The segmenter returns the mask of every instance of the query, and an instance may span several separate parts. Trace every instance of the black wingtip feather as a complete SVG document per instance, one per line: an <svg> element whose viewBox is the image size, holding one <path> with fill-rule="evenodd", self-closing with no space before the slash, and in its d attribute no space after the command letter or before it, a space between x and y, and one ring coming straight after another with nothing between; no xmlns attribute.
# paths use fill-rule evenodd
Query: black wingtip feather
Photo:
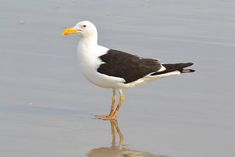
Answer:
<svg viewBox="0 0 235 157"><path fill-rule="evenodd" d="M174 71L178 71L182 73L188 73L195 72L195 70L191 69L184 69L186 68L193 65L195 63L189 62L187 63L183 63L167 64L162 64L166 69L166 70L154 73L151 75L158 75L166 73L169 73Z"/></svg>
<svg viewBox="0 0 235 157"><path fill-rule="evenodd" d="M181 73L188 73L195 72L195 70L191 69L182 69Z"/></svg>
<svg viewBox="0 0 235 157"><path fill-rule="evenodd" d="M188 63L180 63L184 66L181 67L183 68L178 70L182 73L188 73L195 72L195 70L193 69L183 69L185 68L193 65L195 63L190 62Z"/></svg>

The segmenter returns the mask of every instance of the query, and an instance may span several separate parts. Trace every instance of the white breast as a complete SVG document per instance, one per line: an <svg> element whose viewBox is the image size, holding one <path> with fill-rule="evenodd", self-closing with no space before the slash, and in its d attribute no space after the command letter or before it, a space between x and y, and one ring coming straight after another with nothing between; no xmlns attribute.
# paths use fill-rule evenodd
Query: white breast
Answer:
<svg viewBox="0 0 235 157"><path fill-rule="evenodd" d="M110 76L102 74L97 72L98 67L102 64L102 61L98 57L104 54L108 51L108 48L101 46L97 45L92 47L87 48L87 46L81 43L78 46L78 57L81 70L84 75L89 81L98 86L105 88L119 88L121 83L125 82L125 80L121 78L115 77Z"/></svg>

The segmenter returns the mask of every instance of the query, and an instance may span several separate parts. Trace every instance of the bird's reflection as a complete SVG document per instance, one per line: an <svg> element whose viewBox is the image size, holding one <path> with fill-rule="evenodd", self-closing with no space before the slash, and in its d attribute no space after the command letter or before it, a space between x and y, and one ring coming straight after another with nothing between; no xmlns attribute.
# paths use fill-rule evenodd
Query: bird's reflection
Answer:
<svg viewBox="0 0 235 157"><path fill-rule="evenodd" d="M165 157L167 156L159 155L155 155L147 152L137 151L139 150L134 150L127 148L123 145L124 141L124 137L118 125L118 121L114 120L110 120L111 125L112 141L112 145L109 147L102 147L93 149L86 155L89 157ZM119 139L119 141L117 145L116 143L116 135L118 135Z"/></svg>

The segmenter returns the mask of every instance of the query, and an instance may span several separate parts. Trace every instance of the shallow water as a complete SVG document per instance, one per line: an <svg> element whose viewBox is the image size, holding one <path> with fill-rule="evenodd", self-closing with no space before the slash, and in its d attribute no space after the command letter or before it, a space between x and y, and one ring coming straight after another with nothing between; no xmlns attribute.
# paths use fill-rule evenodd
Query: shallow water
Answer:
<svg viewBox="0 0 235 157"><path fill-rule="evenodd" d="M0 119L0 157L22 156L27 157L55 156L60 157L115 156L122 155L131 151L133 156L143 155L150 156L193 157L208 157L235 156L235 122L234 88L235 44L235 1L229 0L181 0L175 1L167 0L161 1L157 0L115 1L80 0L16 1L0 0L1 19L0 26ZM190 61L194 62L195 73L167 78L125 91L126 99L119 118L119 127L124 137L124 146L119 147L118 142L113 148L110 122L93 119L95 114L109 112L112 90L102 89L94 86L85 80L78 70L76 54L77 36L62 37L60 34L64 27L68 27L84 19L89 20L96 24L99 32L99 41L102 45L136 54L140 56L159 58L163 63L185 62Z"/></svg>

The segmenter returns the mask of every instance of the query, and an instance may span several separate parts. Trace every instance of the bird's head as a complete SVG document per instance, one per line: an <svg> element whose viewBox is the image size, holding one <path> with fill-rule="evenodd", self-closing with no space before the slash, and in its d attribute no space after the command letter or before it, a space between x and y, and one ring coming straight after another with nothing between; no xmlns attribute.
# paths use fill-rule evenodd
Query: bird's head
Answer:
<svg viewBox="0 0 235 157"><path fill-rule="evenodd" d="M93 35L97 36L97 30L94 24L88 21L80 21L82 22L78 22L75 26L70 28L66 28L62 33L62 35L66 36L67 35L74 34L78 34L82 37L84 37L93 36Z"/></svg>

